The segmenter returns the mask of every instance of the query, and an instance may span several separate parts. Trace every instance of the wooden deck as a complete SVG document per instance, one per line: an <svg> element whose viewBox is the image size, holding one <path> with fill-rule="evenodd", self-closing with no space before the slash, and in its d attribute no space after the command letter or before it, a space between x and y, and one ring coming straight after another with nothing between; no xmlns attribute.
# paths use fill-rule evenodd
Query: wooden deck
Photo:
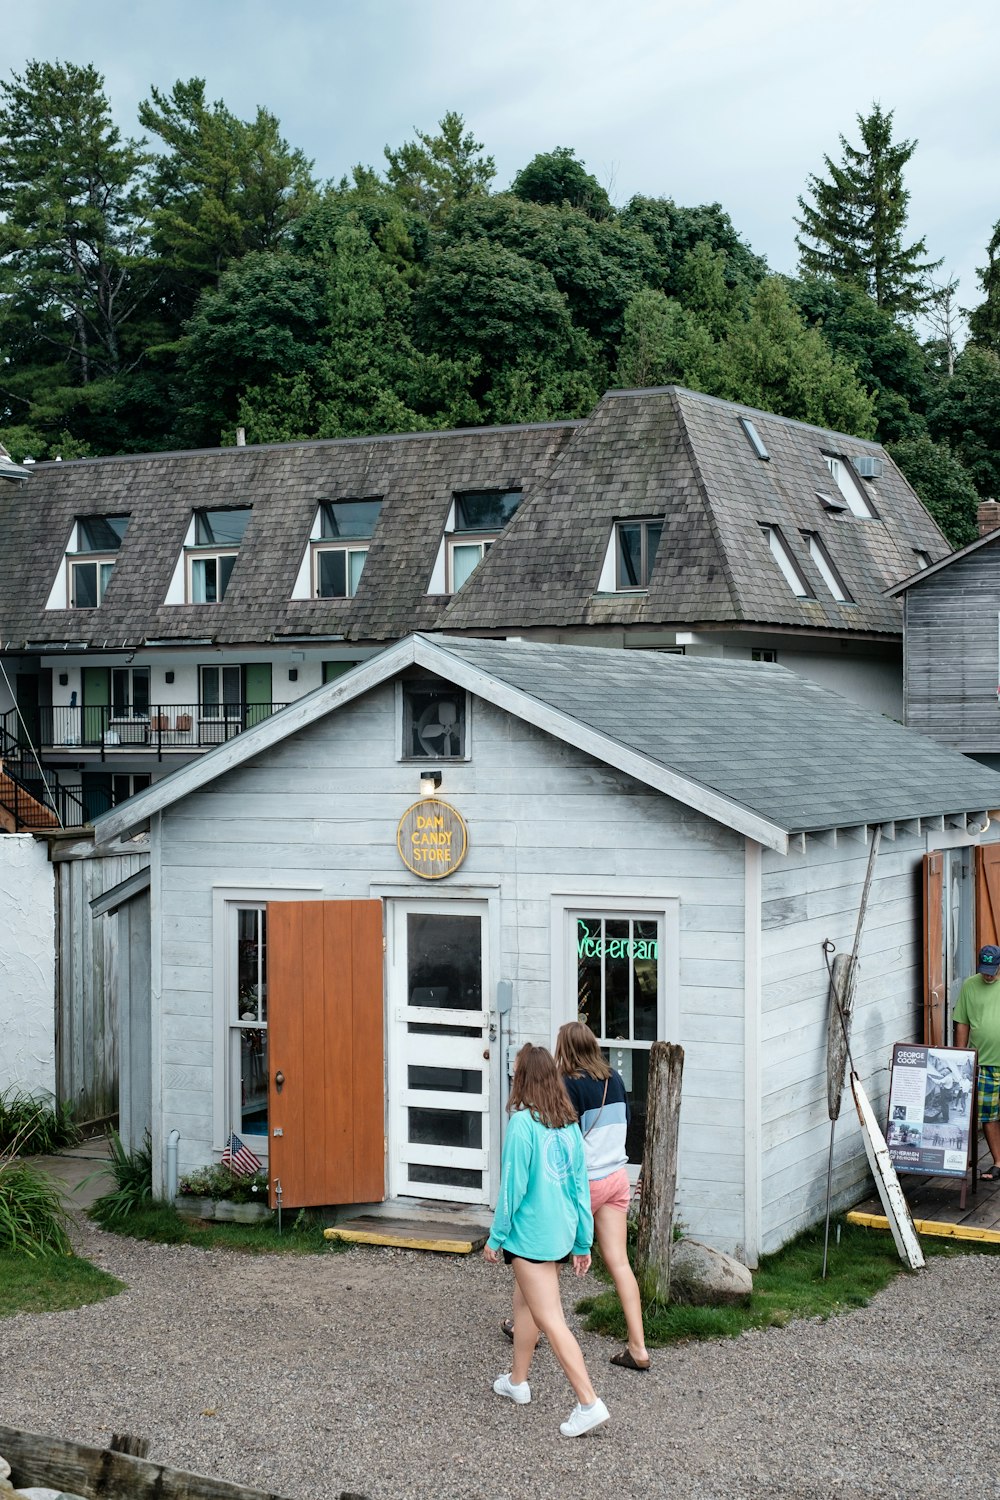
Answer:
<svg viewBox="0 0 1000 1500"><path fill-rule="evenodd" d="M961 1180L955 1178L927 1177L903 1172L900 1181L918 1233L949 1237L972 1242L1000 1244L1000 1182L977 1182L968 1184L964 1210L961 1206ZM857 1205L847 1216L849 1222L865 1224L871 1227L888 1227L879 1199L874 1196ZM992 1157L984 1142L980 1141L979 1160L982 1167L988 1166Z"/></svg>

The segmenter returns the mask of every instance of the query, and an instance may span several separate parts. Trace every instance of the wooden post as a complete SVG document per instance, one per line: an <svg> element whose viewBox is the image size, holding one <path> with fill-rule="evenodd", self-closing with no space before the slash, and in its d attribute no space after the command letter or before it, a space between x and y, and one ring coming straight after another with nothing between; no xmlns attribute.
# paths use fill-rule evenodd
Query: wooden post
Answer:
<svg viewBox="0 0 1000 1500"><path fill-rule="evenodd" d="M670 1269L677 1168L679 1115L684 1054L682 1046L659 1041L652 1044L650 1055L646 1131L638 1228L637 1275L644 1300L667 1304L670 1292Z"/></svg>

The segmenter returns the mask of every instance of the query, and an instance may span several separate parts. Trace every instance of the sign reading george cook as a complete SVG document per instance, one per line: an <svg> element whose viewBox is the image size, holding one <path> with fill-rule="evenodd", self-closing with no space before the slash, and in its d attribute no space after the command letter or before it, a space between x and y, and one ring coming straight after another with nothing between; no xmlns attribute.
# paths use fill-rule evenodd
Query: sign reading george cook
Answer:
<svg viewBox="0 0 1000 1500"><path fill-rule="evenodd" d="M411 872L424 879L441 879L456 871L465 858L468 844L467 829L459 813L448 804L438 799L425 797L406 810L398 825L397 846L403 862Z"/></svg>

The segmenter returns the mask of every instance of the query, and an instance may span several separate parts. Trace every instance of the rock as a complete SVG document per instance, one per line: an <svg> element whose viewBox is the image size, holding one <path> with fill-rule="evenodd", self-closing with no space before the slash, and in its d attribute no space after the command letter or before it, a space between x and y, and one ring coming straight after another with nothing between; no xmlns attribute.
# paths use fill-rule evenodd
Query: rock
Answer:
<svg viewBox="0 0 1000 1500"><path fill-rule="evenodd" d="M0 1479L9 1479L11 1471L10 1465L8 1461L0 1455Z"/></svg>
<svg viewBox="0 0 1000 1500"><path fill-rule="evenodd" d="M14 1490L13 1494L21 1500L85 1500L85 1497L47 1487L40 1487L36 1486Z"/></svg>
<svg viewBox="0 0 1000 1500"><path fill-rule="evenodd" d="M672 1245L670 1291L671 1301L691 1305L737 1305L745 1303L751 1295L753 1286L751 1272L736 1259L693 1239L683 1238Z"/></svg>

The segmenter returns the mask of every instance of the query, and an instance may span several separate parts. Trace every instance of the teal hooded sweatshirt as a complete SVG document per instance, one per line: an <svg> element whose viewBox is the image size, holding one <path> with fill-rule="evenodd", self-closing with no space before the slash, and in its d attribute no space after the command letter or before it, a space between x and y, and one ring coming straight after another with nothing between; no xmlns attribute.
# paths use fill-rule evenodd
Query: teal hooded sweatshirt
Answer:
<svg viewBox="0 0 1000 1500"><path fill-rule="evenodd" d="M582 1135L576 1123L552 1130L540 1123L528 1109L520 1109L511 1116L503 1143L500 1190L488 1243L491 1248L536 1261L558 1261L570 1253L582 1255L590 1252L594 1230Z"/></svg>

